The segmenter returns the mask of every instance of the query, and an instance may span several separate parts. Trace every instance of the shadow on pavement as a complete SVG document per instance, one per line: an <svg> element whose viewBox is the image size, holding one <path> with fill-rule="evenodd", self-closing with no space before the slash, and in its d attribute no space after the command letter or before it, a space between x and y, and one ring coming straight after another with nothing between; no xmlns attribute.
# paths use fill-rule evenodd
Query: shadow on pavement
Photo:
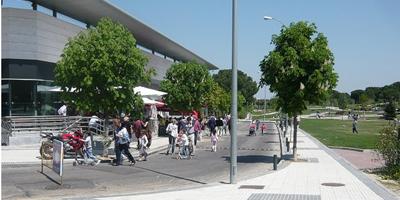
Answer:
<svg viewBox="0 0 400 200"><path fill-rule="evenodd" d="M240 163L271 163L273 162L273 158L272 156L256 155L245 155L243 156L237 156L237 162ZM222 158L226 159L225 160L225 161L230 162L230 156L223 156Z"/></svg>
<svg viewBox="0 0 400 200"><path fill-rule="evenodd" d="M143 169L144 170L159 174L175 178L184 180L200 184L207 184L207 183L191 179L178 176L170 174L169 174L162 172L157 171L150 169L142 167L140 167L136 166L135 168Z"/></svg>

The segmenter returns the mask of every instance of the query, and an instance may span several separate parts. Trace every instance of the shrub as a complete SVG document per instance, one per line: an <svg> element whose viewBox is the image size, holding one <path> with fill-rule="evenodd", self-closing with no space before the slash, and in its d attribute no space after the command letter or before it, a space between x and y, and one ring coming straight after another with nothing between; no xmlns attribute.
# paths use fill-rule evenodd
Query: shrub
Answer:
<svg viewBox="0 0 400 200"><path fill-rule="evenodd" d="M384 171L384 174L390 178L397 180L400 180L400 133L398 128L397 130L395 126L388 126L383 128L380 132L379 141L378 139L377 148L378 152L380 153L385 161L386 167Z"/></svg>

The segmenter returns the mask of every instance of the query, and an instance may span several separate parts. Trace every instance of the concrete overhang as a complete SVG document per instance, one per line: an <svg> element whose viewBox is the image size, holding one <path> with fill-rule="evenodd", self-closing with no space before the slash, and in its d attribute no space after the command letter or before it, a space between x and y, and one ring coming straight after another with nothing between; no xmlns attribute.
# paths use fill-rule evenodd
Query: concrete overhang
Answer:
<svg viewBox="0 0 400 200"><path fill-rule="evenodd" d="M194 61L198 63L206 65L210 70L214 70L218 69L215 65L211 63L192 52L153 29L126 12L104 0L27 0L60 13L87 24L94 25L103 17L108 17L126 26L136 39L139 45L167 56L173 59L186 62L189 61Z"/></svg>

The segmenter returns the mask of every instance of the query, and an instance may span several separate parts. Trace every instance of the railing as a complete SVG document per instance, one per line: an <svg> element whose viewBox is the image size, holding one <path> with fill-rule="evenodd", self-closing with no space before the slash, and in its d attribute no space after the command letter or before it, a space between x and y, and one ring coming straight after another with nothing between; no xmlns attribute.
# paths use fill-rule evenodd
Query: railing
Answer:
<svg viewBox="0 0 400 200"><path fill-rule="evenodd" d="M97 119L97 123L92 124L89 128L89 124L91 117L75 116L14 116L10 117L2 117L2 125L4 121L8 121L9 127L14 134L26 134L30 133L51 132L62 132L81 128L86 131L90 131L94 134L104 134L105 130L105 123L103 119Z"/></svg>

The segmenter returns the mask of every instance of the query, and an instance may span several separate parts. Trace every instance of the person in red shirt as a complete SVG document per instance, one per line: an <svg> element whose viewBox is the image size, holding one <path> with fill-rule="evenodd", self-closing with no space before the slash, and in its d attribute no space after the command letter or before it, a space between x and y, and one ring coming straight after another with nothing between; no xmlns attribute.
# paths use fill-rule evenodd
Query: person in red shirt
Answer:
<svg viewBox="0 0 400 200"><path fill-rule="evenodd" d="M261 132L263 136L264 132L267 130L267 126L264 122L261 127Z"/></svg>
<svg viewBox="0 0 400 200"><path fill-rule="evenodd" d="M135 136L137 139L137 146L139 150L139 140L141 133L141 131L144 125L144 122L138 118L137 118L133 125L133 131L135 135Z"/></svg>

